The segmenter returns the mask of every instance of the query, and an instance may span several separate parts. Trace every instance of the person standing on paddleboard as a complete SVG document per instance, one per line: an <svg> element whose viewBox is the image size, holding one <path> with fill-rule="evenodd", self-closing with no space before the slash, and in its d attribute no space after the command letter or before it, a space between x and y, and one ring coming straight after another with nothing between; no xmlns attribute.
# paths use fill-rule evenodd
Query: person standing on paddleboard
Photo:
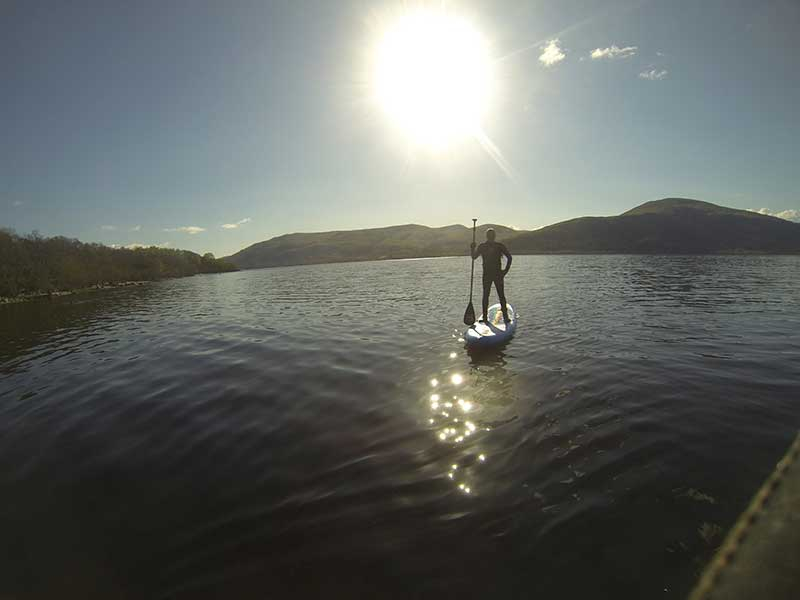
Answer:
<svg viewBox="0 0 800 600"><path fill-rule="evenodd" d="M500 301L503 316L506 323L510 321L508 314L507 305L504 290L504 278L512 265L512 256L504 244L495 241L496 234L494 228L488 228L486 232L486 241L476 247L475 241L471 243L472 259L474 260L481 256L483 257L483 293L482 300L483 316L482 323L486 318L489 306L488 302L492 284L494 284ZM501 256L506 256L506 264L504 270L501 266Z"/></svg>

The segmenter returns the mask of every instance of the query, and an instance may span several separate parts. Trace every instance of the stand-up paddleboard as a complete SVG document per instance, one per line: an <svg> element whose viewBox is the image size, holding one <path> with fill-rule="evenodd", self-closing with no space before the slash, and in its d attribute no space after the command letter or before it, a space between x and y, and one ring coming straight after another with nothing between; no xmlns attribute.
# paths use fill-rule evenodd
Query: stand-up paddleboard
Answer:
<svg viewBox="0 0 800 600"><path fill-rule="evenodd" d="M499 303L491 306L488 310L488 318L485 323L476 322L465 332L464 337L467 348L481 348L499 345L506 342L512 338L515 332L517 324L517 318L513 307L507 303L507 308L510 319L508 325L504 321L500 305Z"/></svg>

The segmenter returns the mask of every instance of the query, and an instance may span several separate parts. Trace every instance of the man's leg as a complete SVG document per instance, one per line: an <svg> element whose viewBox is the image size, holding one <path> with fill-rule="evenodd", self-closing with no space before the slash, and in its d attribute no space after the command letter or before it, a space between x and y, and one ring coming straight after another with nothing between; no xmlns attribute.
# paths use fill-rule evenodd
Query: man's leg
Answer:
<svg viewBox="0 0 800 600"><path fill-rule="evenodd" d="M482 281L483 283L482 308L483 310L483 318L488 321L488 314L489 298L492 282L492 278L484 276Z"/></svg>
<svg viewBox="0 0 800 600"><path fill-rule="evenodd" d="M494 281L496 289L498 294L502 312L505 321L508 322L510 321L508 315L506 298L504 292L504 279L501 274L496 277Z"/></svg>

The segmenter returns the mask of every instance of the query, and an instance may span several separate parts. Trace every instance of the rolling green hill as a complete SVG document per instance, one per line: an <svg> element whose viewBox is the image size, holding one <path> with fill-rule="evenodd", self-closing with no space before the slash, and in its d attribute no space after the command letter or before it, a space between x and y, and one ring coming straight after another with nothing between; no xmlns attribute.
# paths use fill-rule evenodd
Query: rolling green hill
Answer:
<svg viewBox="0 0 800 600"><path fill-rule="evenodd" d="M457 225L435 228L412 224L372 229L315 233L298 233L283 235L253 245L225 259L242 269L279 266L373 260L413 258L461 255L467 253L471 237L471 229L462 225ZM507 227L486 224L478 227L478 239L484 239L486 229L494 226L500 239L508 239L517 232Z"/></svg>
<svg viewBox="0 0 800 600"><path fill-rule="evenodd" d="M559 253L620 253L693 254L760 253L800 253L800 224L746 210L732 209L701 201L677 198L671 198L645 203L618 216L606 217L584 217L570 220L534 231L521 233L509 240L509 249L520 254Z"/></svg>
<svg viewBox="0 0 800 600"><path fill-rule="evenodd" d="M800 224L744 210L734 209L696 200L669 198L645 203L618 216L576 218L533 231L519 231L497 225L483 225L478 228L478 239L483 240L487 227L495 227L499 240L507 244L513 254L566 253L642 253L649 254L800 253ZM384 228L316 233L297 233L280 236L248 247L226 259L240 268L250 268L355 261L462 255L467 254L471 235L470 229L462 225L433 228L420 225L403 225Z"/></svg>

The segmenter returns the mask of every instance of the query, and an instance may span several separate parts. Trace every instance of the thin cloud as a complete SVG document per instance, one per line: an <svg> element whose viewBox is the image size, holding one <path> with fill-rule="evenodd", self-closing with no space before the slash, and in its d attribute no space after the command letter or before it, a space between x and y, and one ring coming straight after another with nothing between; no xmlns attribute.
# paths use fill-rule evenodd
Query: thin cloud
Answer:
<svg viewBox="0 0 800 600"><path fill-rule="evenodd" d="M547 42L548 39L554 39L567 34L572 34L589 25L601 19L607 18L615 14L620 15L636 9L642 2L642 0L638 2L633 2L619 6L607 6L602 10L580 21L573 23L555 34L550 34L545 38L539 41L534 42L513 50L497 59L498 62L507 60L532 50L536 49L540 49L542 44Z"/></svg>
<svg viewBox="0 0 800 600"><path fill-rule="evenodd" d="M206 229L201 227L193 226L181 226L183 227L171 228L166 228L162 231L167 232L178 232L187 233L193 235L206 231Z"/></svg>
<svg viewBox="0 0 800 600"><path fill-rule="evenodd" d="M116 226L112 225L101 225L101 230L106 231L114 231L117 229Z"/></svg>
<svg viewBox="0 0 800 600"><path fill-rule="evenodd" d="M169 241L158 244L148 244L134 243L123 246L121 248L133 250L143 248L155 247L158 248L169 248L173 245ZM112 247L119 248L121 246L113 245Z"/></svg>
<svg viewBox="0 0 800 600"><path fill-rule="evenodd" d="M630 46L621 48L615 45L605 48L597 48L591 51L590 56L593 60L606 59L613 60L619 58L627 58L633 56L637 53L638 47L636 46Z"/></svg>
<svg viewBox="0 0 800 600"><path fill-rule="evenodd" d="M547 67L551 67L564 60L566 55L563 50L559 45L559 39L553 39L548 41L545 45L540 47L543 51L538 60Z"/></svg>
<svg viewBox="0 0 800 600"><path fill-rule="evenodd" d="M638 75L639 78L652 81L661 80L665 79L668 74L668 70L664 69L657 69L653 68L640 72Z"/></svg>
<svg viewBox="0 0 800 600"><path fill-rule="evenodd" d="M800 210L790 209L779 211L774 211L768 208L758 208L760 209L749 208L748 211L754 212L759 214L771 216L794 222L800 223Z"/></svg>
<svg viewBox="0 0 800 600"><path fill-rule="evenodd" d="M19 200L17 200L12 203L13 208L14 207L18 207L22 206L23 202Z"/></svg>
<svg viewBox="0 0 800 600"><path fill-rule="evenodd" d="M141 225L135 225L129 230L132 232L137 232L141 230Z"/></svg>
<svg viewBox="0 0 800 600"><path fill-rule="evenodd" d="M233 223L228 223L221 226L224 229L234 229L238 228L243 225L252 221L252 218L245 218Z"/></svg>

